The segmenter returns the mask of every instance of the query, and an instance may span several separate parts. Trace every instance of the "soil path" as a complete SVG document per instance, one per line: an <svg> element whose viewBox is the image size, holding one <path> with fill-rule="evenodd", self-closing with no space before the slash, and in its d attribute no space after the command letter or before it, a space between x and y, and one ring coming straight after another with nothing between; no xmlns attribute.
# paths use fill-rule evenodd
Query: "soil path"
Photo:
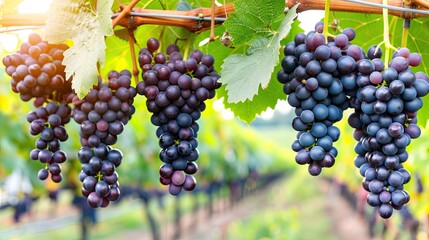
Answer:
<svg viewBox="0 0 429 240"><path fill-rule="evenodd" d="M362 219L345 199L341 196L337 187L330 183L320 181L321 185L320 188L321 194L318 200L321 204L291 203L280 203L275 206L280 211L294 206L299 208L303 205L306 207L323 208L325 215L329 217L332 224L332 232L335 237L340 240L371 240L367 230L367 223ZM226 239L226 235L229 225L235 221L246 219L273 206L267 203L266 197L268 192L278 187L284 187L282 182L274 184L243 200L237 205L226 211L219 212L209 219L204 219L204 221L192 227L188 227L180 239L187 240L208 240L217 239L222 240Z"/></svg>

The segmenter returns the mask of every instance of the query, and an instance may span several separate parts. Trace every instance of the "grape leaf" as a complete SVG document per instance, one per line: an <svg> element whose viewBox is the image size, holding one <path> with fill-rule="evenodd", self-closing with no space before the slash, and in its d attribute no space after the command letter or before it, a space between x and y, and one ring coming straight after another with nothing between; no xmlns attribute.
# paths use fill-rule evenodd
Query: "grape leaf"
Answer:
<svg viewBox="0 0 429 240"><path fill-rule="evenodd" d="M83 98L91 90L92 86L97 84L98 78L97 62L101 60L104 61L104 48L105 50L104 36L97 34L98 28L94 28L91 34L81 34L81 38L73 38L75 45L64 52L63 66L64 64L66 66L65 70L67 79L73 76L72 87L79 98ZM101 52L103 57L100 59Z"/></svg>
<svg viewBox="0 0 429 240"><path fill-rule="evenodd" d="M249 41L256 37L265 36L273 32L271 28L272 25L279 16L285 6L283 0L266 1L252 0L239 0L234 2L234 6L237 12L231 14L224 23L224 25L229 33L234 39L234 45L240 45Z"/></svg>
<svg viewBox="0 0 429 240"><path fill-rule="evenodd" d="M281 84L277 81L272 81L267 87L266 89L262 89L262 87L259 87L258 94L254 96L253 100L248 99L244 102L232 103L228 102L224 87L219 91L221 95L225 96L223 102L226 108L229 108L234 114L237 117L241 120L249 124L254 120L256 116L264 111L268 108L272 108L274 109L279 99L284 99L287 97L283 92L283 88ZM273 78L275 78L275 74L273 74ZM281 68L279 66L278 70Z"/></svg>
<svg viewBox="0 0 429 240"><path fill-rule="evenodd" d="M108 36L113 35L113 29L112 25L111 16L112 12L111 9L113 2L113 0L99 0L101 1L97 1L97 11L96 13L98 14L97 19L99 23L100 32L105 36Z"/></svg>
<svg viewBox="0 0 429 240"><path fill-rule="evenodd" d="M80 30L81 25L78 23L83 23L82 19L86 19L86 15L90 15L92 10L89 2L82 0L67 0L63 1L59 0L56 0L51 3L48 15L46 22L45 33L45 38L48 42L53 43L60 43L72 39L74 35L78 34Z"/></svg>
<svg viewBox="0 0 429 240"><path fill-rule="evenodd" d="M256 116L260 114L268 108L275 108L276 105L279 99L285 99L286 95L282 91L283 87L276 79L277 72L281 69L281 65L277 64L271 76L272 80L264 91L260 86L258 92L251 101L247 100L243 102L229 103L227 93L225 89L225 85L220 89L218 89L216 94L217 98L223 99L224 106L231 110L237 118L249 124L254 120ZM220 70L224 59L233 54L246 53L246 47L243 45L238 47L232 48L225 47L219 40L206 45L206 51L216 58L215 64L215 68ZM300 26L300 20L295 20L289 33L281 42L282 46L291 41L293 41L295 35L303 31ZM210 33L207 31L197 35L196 44L209 37ZM224 26L215 27L215 36L221 36L225 31ZM281 22L277 22L275 27L277 29ZM283 58L283 54L280 55L279 60Z"/></svg>
<svg viewBox="0 0 429 240"><path fill-rule="evenodd" d="M128 29L124 28L120 28L122 29L118 29L114 31L114 35L118 37L120 39L126 42L130 41L129 40L129 33Z"/></svg>
<svg viewBox="0 0 429 240"><path fill-rule="evenodd" d="M283 20L277 32L268 37L260 37L249 43L249 48L246 54L234 54L226 58L222 66L221 79L222 83L227 84L226 89L228 92L228 102L234 103L246 101L247 99L252 100L254 95L257 94L260 84L264 90L270 81L270 78L275 66L277 65L279 58L280 41L285 38L291 28L294 18L297 16L296 11L296 6L293 6Z"/></svg>
<svg viewBox="0 0 429 240"><path fill-rule="evenodd" d="M74 42L73 46L64 52L64 56L63 65L65 65L66 79L73 77L72 83L72 87L79 98L83 98L97 82L97 78L98 72L97 67L97 63L103 66L105 61L105 50L106 46L104 37L114 34L111 22L111 7L114 0L98 1L95 12L90 1L78 0L73 0L61 1L57 0L52 3L50 10L49 16L46 22L46 38L50 43L63 42L70 39Z"/></svg>

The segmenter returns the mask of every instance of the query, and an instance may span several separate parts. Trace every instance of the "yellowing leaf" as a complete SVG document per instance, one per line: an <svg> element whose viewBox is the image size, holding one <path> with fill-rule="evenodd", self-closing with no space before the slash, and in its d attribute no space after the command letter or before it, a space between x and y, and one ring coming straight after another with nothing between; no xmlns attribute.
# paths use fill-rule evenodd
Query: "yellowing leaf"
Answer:
<svg viewBox="0 0 429 240"><path fill-rule="evenodd" d="M82 98L89 92L93 85L96 85L98 80L98 72L96 64L100 57L100 53L104 53L105 45L103 35L93 33L85 38L84 34L75 40L76 44L71 48L64 52L64 58L63 63L66 67L65 70L67 78L73 77L72 83L72 87L77 95ZM97 29L93 30L97 32ZM94 45L93 43L99 43Z"/></svg>
<svg viewBox="0 0 429 240"><path fill-rule="evenodd" d="M98 78L97 62L102 66L105 61L105 50L106 46L104 37L113 34L113 30L111 20L111 7L114 0L98 0L95 9L90 3L94 1L82 0L68 0L64 1L56 0L51 5L50 14L46 22L46 39L51 42L62 42L70 39L74 42L73 46L64 52L64 56L63 65L65 65L66 78L73 77L72 82L72 87L79 98L83 98L91 89L93 85L97 84Z"/></svg>
<svg viewBox="0 0 429 240"><path fill-rule="evenodd" d="M45 38L48 42L53 43L60 43L71 39L79 33L82 29L81 28L88 15L92 15L91 11L91 7L89 2L82 0L67 0L63 1L59 0L54 0L51 4L50 9L48 13L48 17L46 21Z"/></svg>
<svg viewBox="0 0 429 240"><path fill-rule="evenodd" d="M111 17L112 12L111 9L113 2L113 0L99 0L97 3L97 12L96 12L98 15L97 19L99 23L100 34L107 36L113 35L113 31Z"/></svg>

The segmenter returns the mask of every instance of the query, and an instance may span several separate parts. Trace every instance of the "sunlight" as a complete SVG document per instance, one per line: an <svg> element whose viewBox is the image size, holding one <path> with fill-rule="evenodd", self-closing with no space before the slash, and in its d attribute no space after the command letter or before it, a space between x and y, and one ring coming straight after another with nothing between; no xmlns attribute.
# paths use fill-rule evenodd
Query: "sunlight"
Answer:
<svg viewBox="0 0 429 240"><path fill-rule="evenodd" d="M300 12L298 15L298 20L302 22L298 25L307 33L312 30L314 30L315 24L321 20L323 18L324 12L323 10L307 10L309 11Z"/></svg>
<svg viewBox="0 0 429 240"><path fill-rule="evenodd" d="M225 107L223 103L223 98L221 98L213 102L213 107L215 111L220 112L223 118L227 120L233 119L234 117L234 113L229 109L225 109Z"/></svg>
<svg viewBox="0 0 429 240"><path fill-rule="evenodd" d="M0 34L0 57L3 52L11 52L15 51L18 45L18 40L16 36L12 34L11 34L4 33Z"/></svg>
<svg viewBox="0 0 429 240"><path fill-rule="evenodd" d="M281 114L285 115L289 113L289 112L293 110L293 106L292 108L289 103L285 100L279 100L277 103L276 107L276 111L277 111Z"/></svg>
<svg viewBox="0 0 429 240"><path fill-rule="evenodd" d="M260 114L260 117L265 120L269 120L273 118L274 114L274 110L272 108L268 108Z"/></svg>
<svg viewBox="0 0 429 240"><path fill-rule="evenodd" d="M50 3L51 5L52 0L24 0L23 2L19 4L18 8L18 12L22 14L23 13L47 13L49 9Z"/></svg>
<svg viewBox="0 0 429 240"><path fill-rule="evenodd" d="M281 115L285 115L287 114L293 109L286 100L278 100L277 105L276 103L275 109L269 108L263 112L259 115L262 119L267 120L271 120L274 116L275 113L280 113Z"/></svg>

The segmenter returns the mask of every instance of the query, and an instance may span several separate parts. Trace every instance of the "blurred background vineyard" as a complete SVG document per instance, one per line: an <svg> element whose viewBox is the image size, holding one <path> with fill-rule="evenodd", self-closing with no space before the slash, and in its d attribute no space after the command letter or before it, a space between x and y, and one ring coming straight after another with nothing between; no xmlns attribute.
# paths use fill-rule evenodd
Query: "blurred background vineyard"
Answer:
<svg viewBox="0 0 429 240"><path fill-rule="evenodd" d="M335 125L341 129L341 139L334 145L340 150L334 168L324 170L319 177L310 177L306 167L298 166L294 160L295 153L289 148L297 133L290 127L294 113L285 101L279 101L275 110L270 109L248 125L235 118L232 113L224 108L221 100L210 100L200 120L198 172L196 176L198 184L194 191L175 197L169 195L167 189L159 183L158 140L145 105L145 99L140 96L135 99L136 112L114 146L124 152L124 161L118 169L121 186L121 200L105 209L89 210L80 192L81 184L78 179L80 164L77 158L77 152L80 147L78 125L72 121L66 127L70 137L61 147L68 154L68 162L63 165L64 181L60 184L38 180L37 173L40 167L38 162L30 160L29 153L33 148L36 138L29 134L29 126L24 116L34 108L30 103L24 103L10 90L9 79L5 72L4 65L0 65L0 239L152 239L378 239L429 239L429 144L429 124L421 123L422 135L409 146L410 157L405 165L412 175L412 181L404 187L411 194L411 201L404 210L396 212L390 220L381 220L362 197L361 178L353 162L355 141L352 136L352 130L347 123L347 116L352 112L345 112L343 120ZM103 71L104 76L110 70L131 69L128 45L117 37L107 38L107 61ZM33 29L0 33L0 58L15 51ZM177 28L154 26L144 26L137 29L135 36L143 44L148 38L159 35L160 28L166 28L164 39L187 37L189 33ZM204 50L220 59L231 52L224 51L216 52L220 46L214 43ZM6 1L3 11L16 12L19 1ZM193 39L195 45L207 38L209 33L203 32ZM216 28L216 35L221 35L224 29ZM217 61L215 69L220 69L221 62ZM424 106L423 111L429 111L429 106ZM23 1L22 6L33 1ZM196 1L201 6L210 5Z"/></svg>

